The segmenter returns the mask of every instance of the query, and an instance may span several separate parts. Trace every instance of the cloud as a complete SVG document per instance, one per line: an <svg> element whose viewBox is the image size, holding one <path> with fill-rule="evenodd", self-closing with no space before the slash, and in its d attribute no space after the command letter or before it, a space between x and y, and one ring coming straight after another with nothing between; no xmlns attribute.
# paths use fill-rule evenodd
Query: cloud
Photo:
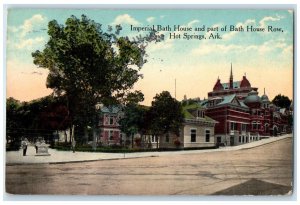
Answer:
<svg viewBox="0 0 300 205"><path fill-rule="evenodd" d="M34 27L39 27L41 23L44 23L46 19L41 14L37 14L33 16L29 19L26 19L21 27L22 29L21 36L25 36L28 32L32 31Z"/></svg>
<svg viewBox="0 0 300 205"><path fill-rule="evenodd" d="M264 28L266 27L266 23L270 21L278 21L282 19L283 17L284 19L284 17L277 15L275 16L277 17L267 16L265 17L259 21L259 27Z"/></svg>
<svg viewBox="0 0 300 205"><path fill-rule="evenodd" d="M44 42L46 40L42 37L37 37L35 38L25 39L20 41L16 43L14 43L14 47L17 49L31 49L38 44L40 44Z"/></svg>
<svg viewBox="0 0 300 205"><path fill-rule="evenodd" d="M114 25L123 24L137 25L141 24L139 22L128 14L122 14L124 15L120 15L116 17L112 24Z"/></svg>
<svg viewBox="0 0 300 205"><path fill-rule="evenodd" d="M17 33L15 32L20 31L18 30L20 29L15 26L9 26L7 27L8 31L8 32Z"/></svg>
<svg viewBox="0 0 300 205"><path fill-rule="evenodd" d="M41 43L45 42L45 37L41 36L46 33L47 22L47 18L40 14L36 14L31 17L32 18L25 19L21 25L17 26L9 26L8 29L8 35L7 42L8 50L12 50L16 49L18 50L27 49L31 49L37 46L41 45Z"/></svg>
<svg viewBox="0 0 300 205"><path fill-rule="evenodd" d="M265 54L268 52L275 52L276 50L283 54L288 54L289 52L292 53L292 48L293 46L286 43L285 40L286 39L278 39L276 40L271 40L267 41L260 45L250 45L246 46L243 50L245 51L249 51L252 50L259 53L260 54Z"/></svg>
<svg viewBox="0 0 300 205"><path fill-rule="evenodd" d="M293 10L288 10L287 9L288 13L293 14Z"/></svg>
<svg viewBox="0 0 300 205"><path fill-rule="evenodd" d="M152 23L155 19L155 17L149 17L145 20L149 23Z"/></svg>
<svg viewBox="0 0 300 205"><path fill-rule="evenodd" d="M195 24L200 22L200 21L196 19L191 21L187 24L188 27L192 27L194 23Z"/></svg>
<svg viewBox="0 0 300 205"><path fill-rule="evenodd" d="M201 44L198 48L192 50L191 53L193 55L200 56L204 56L214 54L214 55L221 54L230 55L234 53L240 53L238 54L247 53L252 53L250 52L256 53L260 55L266 54L272 52L278 52L282 54L290 54L294 51L292 45L287 44L284 39L279 39L277 40L271 40L267 41L262 44L243 45L239 44L226 44L228 45L222 44L213 44L205 43Z"/></svg>

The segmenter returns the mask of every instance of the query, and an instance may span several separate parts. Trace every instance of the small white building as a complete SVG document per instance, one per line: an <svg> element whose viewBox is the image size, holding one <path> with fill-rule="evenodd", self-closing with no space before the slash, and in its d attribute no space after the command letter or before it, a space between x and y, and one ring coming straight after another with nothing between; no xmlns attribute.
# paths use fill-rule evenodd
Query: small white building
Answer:
<svg viewBox="0 0 300 205"><path fill-rule="evenodd" d="M194 103L183 107L184 121L181 127L179 136L173 135L164 135L159 137L159 148L197 148L214 147L215 143L214 128L216 123L218 122L206 116L204 110L199 103Z"/></svg>

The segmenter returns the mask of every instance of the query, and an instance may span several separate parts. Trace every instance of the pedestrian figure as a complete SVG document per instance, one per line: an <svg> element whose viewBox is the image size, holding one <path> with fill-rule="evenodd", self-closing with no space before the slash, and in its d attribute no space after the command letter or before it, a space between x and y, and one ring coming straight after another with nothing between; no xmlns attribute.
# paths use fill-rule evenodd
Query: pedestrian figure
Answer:
<svg viewBox="0 0 300 205"><path fill-rule="evenodd" d="M23 151L23 156L26 156L27 148L28 144L28 140L25 138L21 143L21 144Z"/></svg>
<svg viewBox="0 0 300 205"><path fill-rule="evenodd" d="M40 139L38 138L36 143L35 144L36 153L38 153L38 147L39 147L41 143L40 144Z"/></svg>
<svg viewBox="0 0 300 205"><path fill-rule="evenodd" d="M75 150L76 142L74 138L72 142L72 148L74 154L75 152Z"/></svg>

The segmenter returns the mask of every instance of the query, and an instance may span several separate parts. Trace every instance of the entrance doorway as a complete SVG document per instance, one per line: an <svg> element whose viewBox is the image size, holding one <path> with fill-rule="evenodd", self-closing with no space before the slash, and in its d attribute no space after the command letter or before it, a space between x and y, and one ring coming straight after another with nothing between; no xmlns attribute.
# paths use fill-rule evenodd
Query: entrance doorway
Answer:
<svg viewBox="0 0 300 205"><path fill-rule="evenodd" d="M230 146L234 146L234 136L231 136L230 139Z"/></svg>

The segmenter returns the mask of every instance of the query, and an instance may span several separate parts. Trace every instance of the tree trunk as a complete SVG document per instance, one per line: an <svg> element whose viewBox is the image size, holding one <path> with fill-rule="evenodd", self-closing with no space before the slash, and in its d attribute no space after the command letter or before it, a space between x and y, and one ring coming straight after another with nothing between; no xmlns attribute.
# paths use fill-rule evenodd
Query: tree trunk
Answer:
<svg viewBox="0 0 300 205"><path fill-rule="evenodd" d="M88 136L88 128L85 127L84 130L84 142L86 143L87 142L89 137Z"/></svg>
<svg viewBox="0 0 300 205"><path fill-rule="evenodd" d="M133 143L134 145L133 138L133 134L131 134L132 147L133 149Z"/></svg>
<svg viewBox="0 0 300 205"><path fill-rule="evenodd" d="M69 143L71 144L73 139L72 138L72 129L73 125L71 125L69 132L70 133L69 137L70 135Z"/></svg>
<svg viewBox="0 0 300 205"><path fill-rule="evenodd" d="M97 147L97 143L96 138L97 140L96 131L94 127L93 128L93 150L95 151Z"/></svg>
<svg viewBox="0 0 300 205"><path fill-rule="evenodd" d="M65 143L67 143L67 133L65 129L64 131Z"/></svg>

